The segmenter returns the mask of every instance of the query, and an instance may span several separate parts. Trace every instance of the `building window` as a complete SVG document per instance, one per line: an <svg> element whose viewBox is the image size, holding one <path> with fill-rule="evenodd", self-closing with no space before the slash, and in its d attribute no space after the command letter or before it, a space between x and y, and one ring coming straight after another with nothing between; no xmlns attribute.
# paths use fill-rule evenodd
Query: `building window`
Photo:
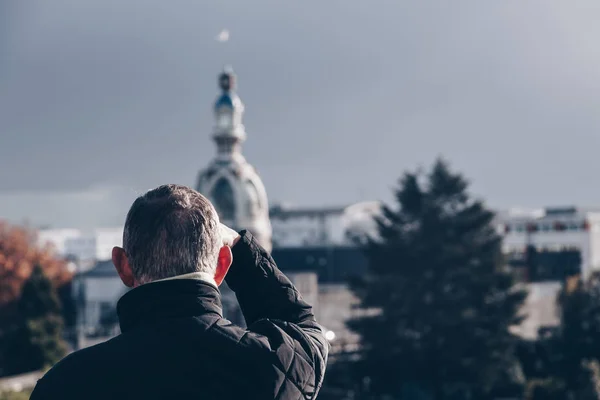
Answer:
<svg viewBox="0 0 600 400"><path fill-rule="evenodd" d="M113 304L110 302L100 302L99 305L100 311L100 315L103 316L106 314L110 313L115 310L113 309L115 308Z"/></svg>
<svg viewBox="0 0 600 400"><path fill-rule="evenodd" d="M538 231L539 229L539 228L538 224L534 223L530 223L526 225L526 229L528 233L533 233Z"/></svg>
<svg viewBox="0 0 600 400"><path fill-rule="evenodd" d="M214 185L211 196L214 205L221 219L225 221L233 221L235 214L235 199L232 186L226 178L220 178Z"/></svg>
<svg viewBox="0 0 600 400"><path fill-rule="evenodd" d="M590 229L590 225L588 221L586 220L585 222L584 220L581 226L581 229L585 231L589 231Z"/></svg>
<svg viewBox="0 0 600 400"><path fill-rule="evenodd" d="M524 225L520 224L517 224L515 228L516 232L517 232L521 233L525 231L525 229Z"/></svg>
<svg viewBox="0 0 600 400"><path fill-rule="evenodd" d="M552 229L551 225L545 223L541 225L541 230L545 232L551 231Z"/></svg>
<svg viewBox="0 0 600 400"><path fill-rule="evenodd" d="M567 229L567 226L563 223L559 221L558 221L554 223L554 230L559 231L563 231Z"/></svg>

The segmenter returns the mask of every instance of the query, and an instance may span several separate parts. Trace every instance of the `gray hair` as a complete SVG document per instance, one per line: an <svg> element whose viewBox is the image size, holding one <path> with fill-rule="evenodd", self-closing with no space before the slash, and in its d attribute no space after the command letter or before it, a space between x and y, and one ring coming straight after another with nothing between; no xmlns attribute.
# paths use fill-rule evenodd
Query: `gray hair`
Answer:
<svg viewBox="0 0 600 400"><path fill-rule="evenodd" d="M127 215L123 237L123 246L135 279L141 284L178 275L195 272L215 274L221 239L217 212L209 200L196 191L186 186L170 184L149 191L135 200Z"/></svg>

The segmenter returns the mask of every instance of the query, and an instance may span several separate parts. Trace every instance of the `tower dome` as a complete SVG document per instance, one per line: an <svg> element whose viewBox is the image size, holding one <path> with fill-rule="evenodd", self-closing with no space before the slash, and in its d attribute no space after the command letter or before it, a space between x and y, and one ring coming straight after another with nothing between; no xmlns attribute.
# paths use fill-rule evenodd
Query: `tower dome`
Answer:
<svg viewBox="0 0 600 400"><path fill-rule="evenodd" d="M261 179L254 167L246 161L242 153L241 146L247 137L242 122L244 106L235 91L236 76L230 68L226 68L219 76L218 82L221 91L214 104L215 125L212 136L217 146L217 155L207 168L200 172L196 187L198 191L208 197L214 205L222 222L237 230L249 229L265 249L270 250L272 230L269 218L269 209L266 191Z"/></svg>
<svg viewBox="0 0 600 400"><path fill-rule="evenodd" d="M364 202L360 202L349 206L343 212L341 220L342 228L347 239L354 243L357 240L362 240L368 237L373 238L377 237L378 233L376 218L382 215L382 204L377 201L368 201Z"/></svg>

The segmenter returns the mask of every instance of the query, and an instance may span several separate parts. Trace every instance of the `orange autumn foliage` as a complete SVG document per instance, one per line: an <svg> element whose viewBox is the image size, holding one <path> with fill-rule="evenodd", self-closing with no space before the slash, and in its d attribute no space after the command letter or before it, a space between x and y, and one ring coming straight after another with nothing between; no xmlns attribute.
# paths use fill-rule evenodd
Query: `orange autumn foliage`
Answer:
<svg viewBox="0 0 600 400"><path fill-rule="evenodd" d="M45 274L54 284L58 288L71 280L72 274L68 271L66 262L58 257L51 246L41 247L37 245L37 239L35 231L27 228L10 224L0 220L0 329L8 316L12 313L12 306L19 297L23 284L29 277L33 269L37 265L41 266Z"/></svg>

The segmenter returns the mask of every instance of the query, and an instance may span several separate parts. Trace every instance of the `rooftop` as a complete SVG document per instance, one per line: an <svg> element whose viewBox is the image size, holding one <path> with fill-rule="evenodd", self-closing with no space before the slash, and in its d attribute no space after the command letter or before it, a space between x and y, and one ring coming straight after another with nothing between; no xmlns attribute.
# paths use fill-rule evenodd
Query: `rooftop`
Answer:
<svg viewBox="0 0 600 400"><path fill-rule="evenodd" d="M79 275L85 277L98 277L113 278L118 276L114 266L111 260L104 261L99 261L89 270Z"/></svg>

